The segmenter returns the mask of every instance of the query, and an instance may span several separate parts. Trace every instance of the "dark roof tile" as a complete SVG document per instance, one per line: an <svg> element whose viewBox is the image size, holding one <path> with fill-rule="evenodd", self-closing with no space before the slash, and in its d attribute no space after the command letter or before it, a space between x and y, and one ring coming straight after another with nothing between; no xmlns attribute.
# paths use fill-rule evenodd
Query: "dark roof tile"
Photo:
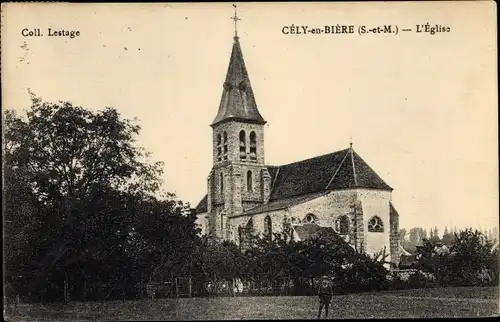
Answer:
<svg viewBox="0 0 500 322"><path fill-rule="evenodd" d="M271 194L271 200L275 200L293 196L327 190L333 190L353 188L367 188L387 190L392 190L366 163L357 153L350 149L343 150L309 159L278 167Z"/></svg>
<svg viewBox="0 0 500 322"><path fill-rule="evenodd" d="M212 126L224 121L233 119L261 124L266 123L258 110L253 92L245 65L241 48L237 37L235 37L222 95L218 113L212 123Z"/></svg>
<svg viewBox="0 0 500 322"><path fill-rule="evenodd" d="M340 246L345 247L348 251L353 252L353 248L340 236L335 232L333 228L320 226L316 224L312 223L305 223L307 224L297 225L293 227L299 238L303 241L309 239L319 238L320 239L332 242Z"/></svg>
<svg viewBox="0 0 500 322"><path fill-rule="evenodd" d="M327 193L327 191L321 191L321 192L304 195L301 195L283 199L276 200L260 206L258 206L244 212L242 215L248 215L255 214L283 209L285 209L291 206L297 205L319 197Z"/></svg>
<svg viewBox="0 0 500 322"><path fill-rule="evenodd" d="M400 257L399 266L402 267L410 267L414 266L417 262L416 255L401 255Z"/></svg>
<svg viewBox="0 0 500 322"><path fill-rule="evenodd" d="M196 214L203 213L207 212L207 195L205 195L198 204L195 209L195 212Z"/></svg>

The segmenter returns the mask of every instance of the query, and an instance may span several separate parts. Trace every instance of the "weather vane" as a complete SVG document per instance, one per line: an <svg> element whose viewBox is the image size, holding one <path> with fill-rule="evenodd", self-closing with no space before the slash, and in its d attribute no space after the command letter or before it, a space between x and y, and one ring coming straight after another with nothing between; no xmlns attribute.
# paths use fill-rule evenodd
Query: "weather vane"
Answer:
<svg viewBox="0 0 500 322"><path fill-rule="evenodd" d="M237 8L236 4L233 4L233 5L235 12L233 17L230 18L234 21L235 27L235 38L237 38L238 37L237 32L237 22L242 19L238 18L237 13Z"/></svg>

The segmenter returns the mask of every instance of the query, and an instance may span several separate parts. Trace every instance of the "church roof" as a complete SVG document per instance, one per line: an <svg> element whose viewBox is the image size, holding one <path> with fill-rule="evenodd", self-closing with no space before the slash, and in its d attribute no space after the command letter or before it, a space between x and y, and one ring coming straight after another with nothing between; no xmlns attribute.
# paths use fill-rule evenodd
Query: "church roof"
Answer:
<svg viewBox="0 0 500 322"><path fill-rule="evenodd" d="M319 197L322 193L334 190L358 188L365 188L392 191L391 187L380 178L376 173L351 147L344 150L280 166L267 166L271 179L271 194L269 203L250 209L244 214L253 214L282 209ZM206 206L207 200L205 196L197 206L197 213L206 212ZM397 216L397 212L392 205L391 211Z"/></svg>
<svg viewBox="0 0 500 322"><path fill-rule="evenodd" d="M401 246L405 251L406 252L411 254L415 254L417 249L415 245L408 240L404 240L401 242Z"/></svg>
<svg viewBox="0 0 500 322"><path fill-rule="evenodd" d="M400 256L399 267L402 268L411 268L415 267L418 261L416 257L416 255L407 255L403 254Z"/></svg>
<svg viewBox="0 0 500 322"><path fill-rule="evenodd" d="M340 238L331 227L323 227L313 223L305 223L305 224L293 226L294 229L298 236L299 236L300 240L304 240L312 238L331 237L333 236L335 239Z"/></svg>
<svg viewBox="0 0 500 322"><path fill-rule="evenodd" d="M399 250L401 254L402 255L409 256L413 255L413 254L409 252L400 244L399 246Z"/></svg>
<svg viewBox="0 0 500 322"><path fill-rule="evenodd" d="M232 51L226 77L223 88L223 91L219 108L217 115L212 123L212 126L227 120L239 120L261 124L265 124L266 122L261 115L258 110L253 92L245 65L242 52L239 41L239 38L235 35L233 44Z"/></svg>
<svg viewBox="0 0 500 322"><path fill-rule="evenodd" d="M268 167L272 180L271 185L272 189L270 199L271 201L293 196L307 194L322 191L356 188L367 188L385 190L392 190L358 154L351 148L347 149L301 161L277 167Z"/></svg>
<svg viewBox="0 0 500 322"><path fill-rule="evenodd" d="M293 197L275 200L263 205L255 207L249 210L244 212L243 215L257 214L260 213L274 211L288 208L288 207L300 204L316 198L326 194L328 191L321 191L321 192L304 195L295 196Z"/></svg>
<svg viewBox="0 0 500 322"><path fill-rule="evenodd" d="M203 213L207 212L208 208L207 207L207 196L206 194L198 204L195 209L195 213L200 214L198 213Z"/></svg>
<svg viewBox="0 0 500 322"><path fill-rule="evenodd" d="M309 239L319 238L319 239L331 242L343 248L349 252L353 252L352 247L340 236L336 233L332 227L325 227L312 223L307 223L305 224L293 226L293 228L301 241Z"/></svg>

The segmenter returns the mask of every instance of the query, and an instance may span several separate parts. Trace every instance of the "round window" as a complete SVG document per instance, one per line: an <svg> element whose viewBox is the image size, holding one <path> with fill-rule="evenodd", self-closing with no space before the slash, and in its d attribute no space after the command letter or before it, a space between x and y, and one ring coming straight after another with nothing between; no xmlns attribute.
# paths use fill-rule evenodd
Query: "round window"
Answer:
<svg viewBox="0 0 500 322"><path fill-rule="evenodd" d="M373 232L383 232L384 229L382 220L377 216L373 216L368 223L368 231Z"/></svg>
<svg viewBox="0 0 500 322"><path fill-rule="evenodd" d="M305 219L307 223L314 223L315 219L314 215L310 214L308 214Z"/></svg>

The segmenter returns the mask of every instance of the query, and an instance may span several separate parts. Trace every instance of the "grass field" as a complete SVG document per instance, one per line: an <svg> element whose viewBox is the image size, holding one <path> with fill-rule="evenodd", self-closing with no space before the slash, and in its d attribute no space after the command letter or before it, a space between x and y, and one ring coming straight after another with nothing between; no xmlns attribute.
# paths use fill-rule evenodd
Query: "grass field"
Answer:
<svg viewBox="0 0 500 322"><path fill-rule="evenodd" d="M21 305L16 312L9 308L4 316L9 321L76 320L163 320L270 319L316 319L318 299L314 297L220 297L218 298L193 298L122 301L112 301L102 304L94 302L40 305ZM424 289L343 295L335 296L332 301L329 318L382 318L411 317L468 317L499 315L499 288L481 288L458 288Z"/></svg>

